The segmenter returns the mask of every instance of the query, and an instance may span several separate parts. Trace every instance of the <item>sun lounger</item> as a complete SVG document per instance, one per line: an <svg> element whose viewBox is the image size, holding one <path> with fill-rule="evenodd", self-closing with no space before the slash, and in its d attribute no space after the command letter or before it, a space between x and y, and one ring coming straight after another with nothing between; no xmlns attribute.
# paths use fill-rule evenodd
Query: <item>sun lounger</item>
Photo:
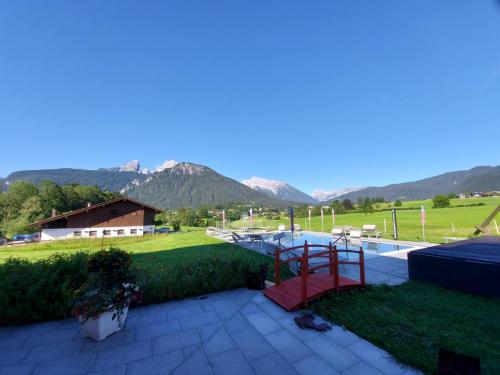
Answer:
<svg viewBox="0 0 500 375"><path fill-rule="evenodd" d="M357 228L352 228L350 231L350 235L351 239L354 238L362 238L362 230Z"/></svg>
<svg viewBox="0 0 500 375"><path fill-rule="evenodd" d="M373 236L376 238L382 237L381 236L381 232L377 231L376 226L377 225L371 224L366 224L362 226L362 235L369 237Z"/></svg>
<svg viewBox="0 0 500 375"><path fill-rule="evenodd" d="M234 242L237 243L241 242L245 242L249 240L248 236L242 236L235 232L232 232L231 236Z"/></svg>
<svg viewBox="0 0 500 375"><path fill-rule="evenodd" d="M286 225L284 224L279 224L278 226L278 230L281 231L285 231L286 229Z"/></svg>
<svg viewBox="0 0 500 375"><path fill-rule="evenodd" d="M333 237L334 236L340 236L344 233L343 228L339 227L334 227L331 232L332 232Z"/></svg>

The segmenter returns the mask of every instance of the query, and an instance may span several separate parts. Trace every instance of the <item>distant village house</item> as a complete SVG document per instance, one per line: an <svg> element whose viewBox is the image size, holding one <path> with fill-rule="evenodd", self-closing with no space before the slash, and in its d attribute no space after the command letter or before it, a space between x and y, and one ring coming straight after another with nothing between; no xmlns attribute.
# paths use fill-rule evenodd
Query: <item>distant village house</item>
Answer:
<svg viewBox="0 0 500 375"><path fill-rule="evenodd" d="M154 222L156 213L163 212L162 210L134 200L126 197L122 197L93 205L89 205L81 209L56 215L54 211L52 217L32 224L34 226L39 226L41 230L40 241L47 241L61 239L88 238L127 236L141 236L145 234L154 233L155 227Z"/></svg>

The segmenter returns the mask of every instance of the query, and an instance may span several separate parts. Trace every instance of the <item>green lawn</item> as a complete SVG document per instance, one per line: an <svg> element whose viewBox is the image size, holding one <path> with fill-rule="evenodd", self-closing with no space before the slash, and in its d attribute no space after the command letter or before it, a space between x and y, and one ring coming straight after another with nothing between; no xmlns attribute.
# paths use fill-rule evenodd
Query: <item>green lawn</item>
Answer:
<svg viewBox="0 0 500 375"><path fill-rule="evenodd" d="M426 242L443 243L445 237L468 237L473 233L475 225L481 224L500 202L500 197L492 197L488 198L466 199L452 199L452 205L477 203L481 202L486 204L485 206L455 207L437 209L432 207L432 200L403 202L403 207L415 207L419 209L409 210L399 210L397 214L399 233L399 239L411 241L422 241L422 227L420 221L420 206L424 205L426 212ZM379 231L383 232L383 238L392 238L392 222L391 211L379 211L371 214L355 213L336 215L336 226L346 225L360 227L364 224L376 224ZM316 231L322 231L320 215L311 218L311 228L306 218L296 218L295 222L299 224L305 229ZM331 213L325 214L323 231L328 232L332 230L332 220ZM492 223L490 226L491 234L496 235L495 227ZM289 224L289 218L284 218L279 222ZM384 232L384 219L386 220L387 232ZM456 231L452 232L452 222ZM497 217L497 222L500 227L500 221Z"/></svg>
<svg viewBox="0 0 500 375"><path fill-rule="evenodd" d="M59 252L69 253L84 250L94 251L103 248L113 247L117 247L135 254L156 252L161 253L171 250L186 249L186 254L195 251L202 251L225 242L205 235L203 230L199 229L194 231L189 231L163 235L165 234L148 235L137 237L106 238L102 239L89 239L63 240L15 246L13 247L0 247L0 263L10 256L25 257L33 260L37 259L46 258L52 254Z"/></svg>
<svg viewBox="0 0 500 375"><path fill-rule="evenodd" d="M401 362L423 370L427 373L434 373L437 369L438 347L481 358L482 374L500 374L500 299L489 299L447 290L429 284L418 282L408 282L399 286L392 287L386 286L369 287L366 291L356 291L330 295L310 305L312 309L329 320L343 326L394 355Z"/></svg>

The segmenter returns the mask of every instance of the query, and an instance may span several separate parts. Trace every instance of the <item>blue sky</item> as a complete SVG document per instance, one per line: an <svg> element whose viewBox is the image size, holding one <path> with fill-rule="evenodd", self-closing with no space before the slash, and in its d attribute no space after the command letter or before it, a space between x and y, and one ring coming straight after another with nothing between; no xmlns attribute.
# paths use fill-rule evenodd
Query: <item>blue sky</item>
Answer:
<svg viewBox="0 0 500 375"><path fill-rule="evenodd" d="M64 167L95 168L118 165L136 158L146 167L154 167L167 159L201 163L237 180L254 175L283 180L309 193L314 189L403 182L482 164L500 164L500 3L492 0L346 1L92 1L48 1L1 1L0 28L0 177L16 170Z"/></svg>

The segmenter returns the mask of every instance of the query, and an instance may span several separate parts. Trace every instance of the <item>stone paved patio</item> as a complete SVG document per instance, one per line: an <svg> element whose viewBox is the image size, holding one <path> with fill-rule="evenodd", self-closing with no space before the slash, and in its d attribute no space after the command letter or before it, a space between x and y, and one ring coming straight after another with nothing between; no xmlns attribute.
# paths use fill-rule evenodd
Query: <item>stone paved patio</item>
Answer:
<svg viewBox="0 0 500 375"><path fill-rule="evenodd" d="M388 353L338 326L334 326L331 331L322 333L299 329L293 322L294 313L288 313L267 299L259 292L241 289L207 295L204 299L196 298L147 306L130 310L125 329L100 342L84 339L75 320L54 321L14 328L0 326L0 374L98 374L102 375L163 374L226 374L230 375L261 374L331 374L418 374L415 370L398 364Z"/></svg>

